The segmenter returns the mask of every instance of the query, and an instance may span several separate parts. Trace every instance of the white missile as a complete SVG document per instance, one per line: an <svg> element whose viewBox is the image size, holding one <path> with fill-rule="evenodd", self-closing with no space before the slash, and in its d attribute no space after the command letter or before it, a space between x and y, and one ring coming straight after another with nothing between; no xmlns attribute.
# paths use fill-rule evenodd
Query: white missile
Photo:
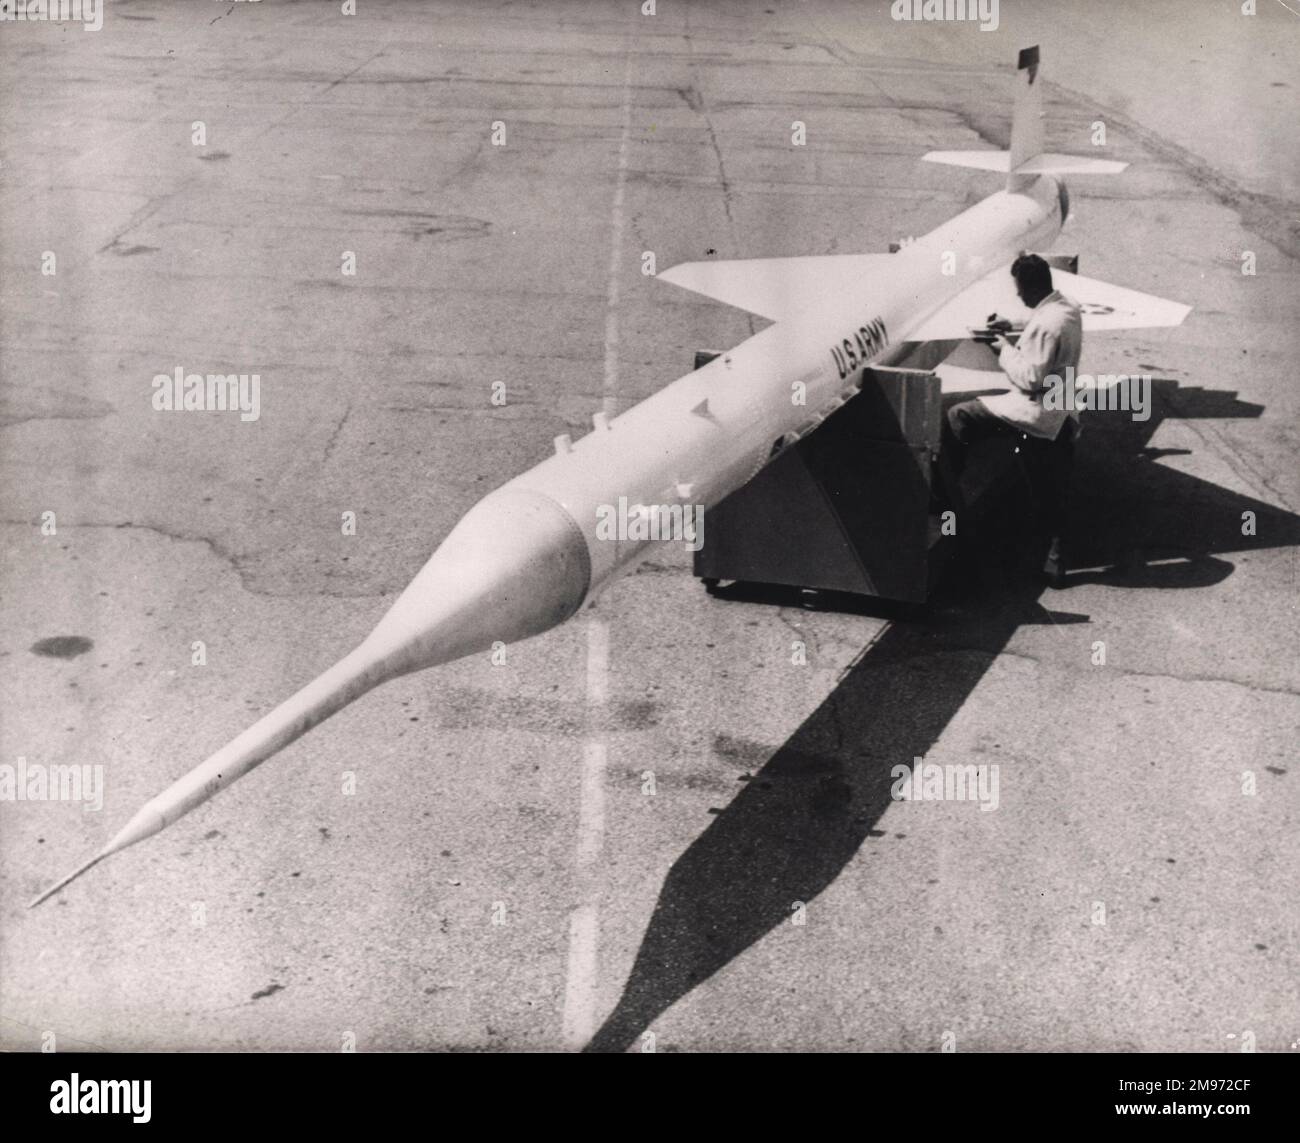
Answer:
<svg viewBox="0 0 1300 1143"><path fill-rule="evenodd" d="M609 536L601 526L615 503L640 509L710 508L756 475L780 448L812 431L858 391L868 366L900 363L967 339L989 312L1017 313L1008 266L1020 250L1046 247L1057 236L1068 212L1068 197L1056 175L1069 172L1110 173L1124 164L1041 153L1037 48L1020 53L1011 152L932 152L926 159L1006 172L1008 186L896 253L682 264L659 277L771 319L776 323L615 418L596 414L592 432L575 442L562 435L552 456L485 497L462 518L369 636L351 653L145 805L91 860L31 902L37 904L107 856L163 829L381 682L542 633L569 618L614 576L639 562L653 541ZM1084 305L1084 329L1178 324L1189 309L1178 304L1057 270L1057 287Z"/></svg>

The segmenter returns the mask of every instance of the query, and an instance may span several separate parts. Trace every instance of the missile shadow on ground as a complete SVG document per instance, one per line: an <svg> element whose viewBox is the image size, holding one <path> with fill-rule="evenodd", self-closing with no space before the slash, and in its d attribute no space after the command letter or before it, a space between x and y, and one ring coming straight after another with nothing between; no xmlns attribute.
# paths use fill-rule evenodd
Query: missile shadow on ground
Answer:
<svg viewBox="0 0 1300 1143"><path fill-rule="evenodd" d="M968 571L917 621L894 623L851 668L835 689L676 861L665 880L621 997L586 1051L625 1051L668 1008L789 917L793 901L811 902L835 880L878 824L890 801L891 767L928 753L1022 623L1086 623L1089 617L1047 611L1039 600L1043 588L1035 574L1041 550L1029 551L1023 533L985 531L968 554ZM1090 415L1078 448L1069 532L1072 566L1091 569L1070 575L1065 586L1089 582L1134 589L1207 587L1220 582L1234 570L1219 554L1300 544L1300 517L1152 461L1171 452L1147 447L1162 419L1259 417L1263 407L1238 401L1234 393L1181 387L1173 380L1154 381L1151 420L1137 423L1120 413ZM1255 512L1255 536L1242 535L1242 512Z"/></svg>

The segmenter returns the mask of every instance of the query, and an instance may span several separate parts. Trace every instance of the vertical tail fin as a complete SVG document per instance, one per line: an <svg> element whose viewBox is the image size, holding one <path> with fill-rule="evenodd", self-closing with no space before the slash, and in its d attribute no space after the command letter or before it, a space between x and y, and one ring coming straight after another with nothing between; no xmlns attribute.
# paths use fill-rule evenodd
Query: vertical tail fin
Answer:
<svg viewBox="0 0 1300 1143"><path fill-rule="evenodd" d="M1044 148L1042 88L1037 82L1039 66L1039 47L1035 45L1020 51L1017 64L1008 167L1008 190L1017 189L1017 183L1024 181L1016 172L1021 166L1042 153Z"/></svg>
<svg viewBox="0 0 1300 1143"><path fill-rule="evenodd" d="M926 161L1007 173L1007 190L1016 190L1036 175L1077 173L1104 174L1117 173L1127 167L1127 163L1044 152L1042 83L1039 77L1039 47L1035 45L1021 50L1018 57L1009 151L964 151L930 152L922 157Z"/></svg>

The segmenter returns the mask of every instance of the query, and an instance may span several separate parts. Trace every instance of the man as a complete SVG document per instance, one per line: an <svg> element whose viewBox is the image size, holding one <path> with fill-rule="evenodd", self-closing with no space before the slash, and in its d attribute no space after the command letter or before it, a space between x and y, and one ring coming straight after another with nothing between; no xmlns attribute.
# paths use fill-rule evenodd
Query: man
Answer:
<svg viewBox="0 0 1300 1143"><path fill-rule="evenodd" d="M1054 289L1050 265L1037 254L1021 254L1010 267L1019 298L1033 312L1015 346L999 331L989 343L1012 387L1008 393L963 401L949 408L945 424L945 447L953 474L958 477L964 468L967 448L973 442L991 437L1027 435L1056 445L1047 502L1053 539L1045 570L1058 585L1064 573L1059 534L1059 511L1078 429L1078 414L1073 410L1044 408L1042 397L1050 376L1063 383L1069 369L1077 370L1083 341L1080 306Z"/></svg>

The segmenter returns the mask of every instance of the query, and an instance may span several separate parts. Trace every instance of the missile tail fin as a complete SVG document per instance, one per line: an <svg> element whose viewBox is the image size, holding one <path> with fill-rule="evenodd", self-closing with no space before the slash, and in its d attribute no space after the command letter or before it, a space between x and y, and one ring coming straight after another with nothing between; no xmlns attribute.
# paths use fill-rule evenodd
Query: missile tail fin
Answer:
<svg viewBox="0 0 1300 1143"><path fill-rule="evenodd" d="M922 160L1007 174L1007 190L1017 191L1039 174L1115 174L1125 169L1128 163L1044 151L1043 107L1039 49L1037 45L1021 50L1018 57L1009 151L948 151L927 153Z"/></svg>
<svg viewBox="0 0 1300 1143"><path fill-rule="evenodd" d="M1014 189L1018 170L1030 160L1042 154L1044 147L1042 85L1038 82L1039 64L1039 47L1035 45L1020 51L1017 63L1008 168L1008 189Z"/></svg>

